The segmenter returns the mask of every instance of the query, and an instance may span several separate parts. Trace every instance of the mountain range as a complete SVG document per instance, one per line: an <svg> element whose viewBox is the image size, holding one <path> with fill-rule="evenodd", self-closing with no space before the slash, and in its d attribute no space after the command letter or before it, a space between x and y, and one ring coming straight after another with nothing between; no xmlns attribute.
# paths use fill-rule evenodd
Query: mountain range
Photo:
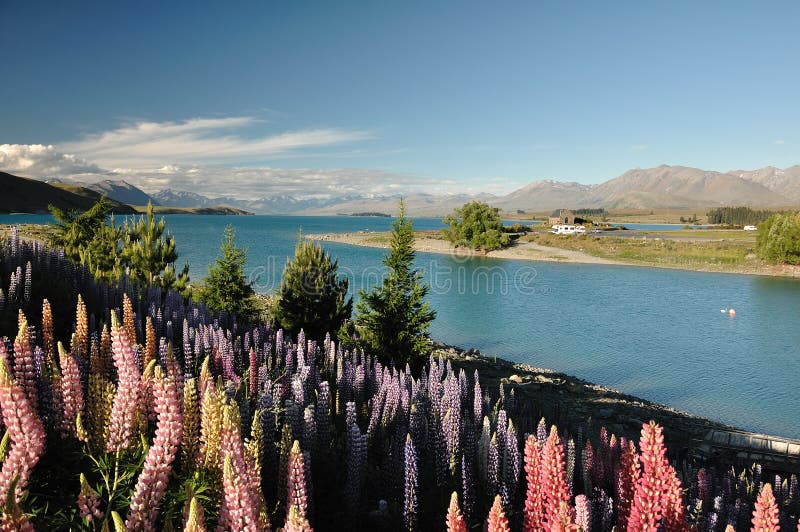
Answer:
<svg viewBox="0 0 800 532"><path fill-rule="evenodd" d="M505 195L477 194L438 194L412 193L404 195L408 214L416 216L440 216L471 200L481 200L508 212L523 211L536 213L558 208L657 209L681 209L741 205L763 207L783 207L800 206L800 164L782 170L771 166L755 170L711 171L691 167L662 165L654 168L629 170L622 175L599 184L589 185L569 181L543 180L535 181ZM282 195L249 199L226 197L209 197L193 192L166 189L150 194L123 180L107 180L94 183L76 183L82 187L129 205L144 205L149 201L160 207L183 208L227 206L261 214L330 215L369 211L395 213L400 195L346 195L323 198Z"/></svg>

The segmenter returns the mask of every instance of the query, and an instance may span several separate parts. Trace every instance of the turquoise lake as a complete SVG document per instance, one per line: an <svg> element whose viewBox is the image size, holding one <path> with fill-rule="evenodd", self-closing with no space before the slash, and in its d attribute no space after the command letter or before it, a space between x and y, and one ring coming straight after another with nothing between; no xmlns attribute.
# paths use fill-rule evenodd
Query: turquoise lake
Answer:
<svg viewBox="0 0 800 532"><path fill-rule="evenodd" d="M750 430L800 438L800 280L741 275L703 273L650 268L568 264L478 258L464 259L420 252L416 261L432 283L430 302L439 314L430 331L434 338L458 346L479 348L483 353L561 371L641 397ZM168 229L175 235L181 260L190 262L192 278L202 278L217 254L224 226L230 222L236 227L238 244L248 248L248 270L262 293L276 289L287 257L292 255L301 225L304 233L388 230L390 218L241 216L166 216ZM351 290L370 286L381 277L383 250L325 242L324 247L339 260L340 272L350 278ZM0 223L47 223L50 216L0 215ZM441 228L440 219L415 219L416 229ZM719 312L724 308L736 308L735 318Z"/></svg>

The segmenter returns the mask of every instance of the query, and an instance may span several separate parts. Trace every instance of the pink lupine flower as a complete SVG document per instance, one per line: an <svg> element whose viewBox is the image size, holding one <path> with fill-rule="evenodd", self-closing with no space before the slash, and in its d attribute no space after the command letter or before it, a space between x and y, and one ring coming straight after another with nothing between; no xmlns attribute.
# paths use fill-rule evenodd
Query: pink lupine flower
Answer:
<svg viewBox="0 0 800 532"><path fill-rule="evenodd" d="M14 486L14 500L17 504L24 494L32 470L38 462L43 451L45 442L45 434L43 425L22 388L12 377L9 370L4 348L0 357L0 408L11 442L11 446L0 471L0 496L11 500L9 492L12 485Z"/></svg>
<svg viewBox="0 0 800 532"><path fill-rule="evenodd" d="M584 532L590 532L591 528L592 516L591 503L584 493L575 497L575 524Z"/></svg>
<svg viewBox="0 0 800 532"><path fill-rule="evenodd" d="M20 324L18 334L14 342L14 377L28 398L31 406L35 412L38 407L38 396L37 377L30 340L28 328L28 322L20 310Z"/></svg>
<svg viewBox="0 0 800 532"><path fill-rule="evenodd" d="M617 527L621 530L626 530L636 490L637 484L641 475L639 463L639 457L634 444L631 440L622 450L617 481Z"/></svg>
<svg viewBox="0 0 800 532"><path fill-rule="evenodd" d="M510 532L510 527L509 522L503 510L502 505L501 497L497 494L490 510L487 520L487 532Z"/></svg>
<svg viewBox="0 0 800 532"><path fill-rule="evenodd" d="M771 484L767 483L760 490L753 514L751 532L778 532L780 528L779 523L779 510L773 492Z"/></svg>
<svg viewBox="0 0 800 532"><path fill-rule="evenodd" d="M537 531L542 528L544 519L543 512L543 497L542 486L540 478L541 456L541 450L536 435L530 434L525 442L524 457L527 486L524 512L523 531Z"/></svg>
<svg viewBox="0 0 800 532"><path fill-rule="evenodd" d="M627 527L629 531L657 531L664 509L664 500L667 487L664 479L668 466L665 456L666 451L661 427L652 421L648 424L643 425L640 442L641 455L640 459L643 465L643 473L637 485L634 501Z"/></svg>
<svg viewBox="0 0 800 532"><path fill-rule="evenodd" d="M287 519L284 528L284 532L313 532L313 529L307 519L303 517L296 506L292 506L289 510Z"/></svg>
<svg viewBox="0 0 800 532"><path fill-rule="evenodd" d="M80 490L77 502L81 517L90 523L94 521L95 519L99 521L103 519L104 514L99 508L99 495L88 483L83 472L80 475Z"/></svg>
<svg viewBox="0 0 800 532"><path fill-rule="evenodd" d="M239 428L240 422L235 403L224 407L221 433L220 438L220 456L222 461L223 477L223 497L220 513L220 524L232 530L258 530L259 516L259 499L260 491L253 474L252 468L247 466L244 456L244 451Z"/></svg>
<svg viewBox="0 0 800 532"><path fill-rule="evenodd" d="M288 463L287 496L287 508L296 507L301 516L305 517L307 514L307 498L304 461L303 455L300 449L299 441L295 440L290 451Z"/></svg>
<svg viewBox="0 0 800 532"><path fill-rule="evenodd" d="M666 486L664 498L664 514L662 520L666 532L689 532L689 527L685 520L683 504L683 496L681 483L676 472L672 466L668 466L664 479Z"/></svg>
<svg viewBox="0 0 800 532"><path fill-rule="evenodd" d="M256 397L258 389L258 378L257 355L255 349L251 346L249 353L249 391L251 397Z"/></svg>
<svg viewBox="0 0 800 532"><path fill-rule="evenodd" d="M456 492L452 492L451 499L446 516L446 522L447 532L467 532L467 526L463 515L459 507L458 500L458 496Z"/></svg>
<svg viewBox="0 0 800 532"><path fill-rule="evenodd" d="M154 531L159 509L159 505L165 493L174 461L181 441L183 423L178 388L174 378L164 375L160 367L156 367L154 375L153 384L155 405L158 421L154 439L146 457L143 469L139 477L131 500L130 511L125 525L129 531Z"/></svg>
<svg viewBox="0 0 800 532"><path fill-rule="evenodd" d="M540 470L540 481L542 485L544 496L544 507L545 527L550 529L560 522L561 503L569 503L569 493L566 481L565 454L556 427L552 426L544 448L543 459Z"/></svg>
<svg viewBox="0 0 800 532"><path fill-rule="evenodd" d="M107 445L108 452L114 452L128 448L132 444L137 415L141 380L141 374L131 346L131 340L128 335L128 323L124 329L119 326L115 313L112 311L112 351L114 363L117 369L118 377L118 385L112 408Z"/></svg>
<svg viewBox="0 0 800 532"><path fill-rule="evenodd" d="M61 342L57 343L62 371L60 400L63 408L62 423L62 435L76 437L77 435L77 419L83 413L84 405L83 387L82 387L80 370L76 359L73 354L66 352Z"/></svg>

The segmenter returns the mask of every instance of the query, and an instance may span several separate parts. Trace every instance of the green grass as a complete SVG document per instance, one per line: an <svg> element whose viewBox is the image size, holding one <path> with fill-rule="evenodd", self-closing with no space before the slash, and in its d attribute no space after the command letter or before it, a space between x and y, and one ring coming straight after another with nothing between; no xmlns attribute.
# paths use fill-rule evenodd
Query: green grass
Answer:
<svg viewBox="0 0 800 532"><path fill-rule="evenodd" d="M594 256L612 260L658 266L664 266L694 269L710 269L723 271L748 265L754 261L752 257L754 239L735 238L720 240L685 240L662 238L654 238L651 234L646 238L627 238L604 236L560 236L545 234L531 235L526 239L542 245L582 252Z"/></svg>

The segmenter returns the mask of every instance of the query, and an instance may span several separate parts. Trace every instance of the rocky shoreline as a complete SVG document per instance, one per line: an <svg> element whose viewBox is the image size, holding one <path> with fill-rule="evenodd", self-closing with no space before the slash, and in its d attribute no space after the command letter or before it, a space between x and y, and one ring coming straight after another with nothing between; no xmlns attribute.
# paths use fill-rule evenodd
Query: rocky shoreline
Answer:
<svg viewBox="0 0 800 532"><path fill-rule="evenodd" d="M671 441L686 442L701 440L711 429L728 430L740 430L735 427L707 419L663 405L632 396L611 388L595 384L573 376L547 369L482 355L477 349L463 349L434 341L434 355L451 360L453 365L471 373L477 369L481 377L491 387L499 387L502 382L507 394L513 389L518 400L530 401L560 418L558 422L572 428L588 424L604 425L614 434L637 438L643 423L652 419L665 426L665 434Z"/></svg>

